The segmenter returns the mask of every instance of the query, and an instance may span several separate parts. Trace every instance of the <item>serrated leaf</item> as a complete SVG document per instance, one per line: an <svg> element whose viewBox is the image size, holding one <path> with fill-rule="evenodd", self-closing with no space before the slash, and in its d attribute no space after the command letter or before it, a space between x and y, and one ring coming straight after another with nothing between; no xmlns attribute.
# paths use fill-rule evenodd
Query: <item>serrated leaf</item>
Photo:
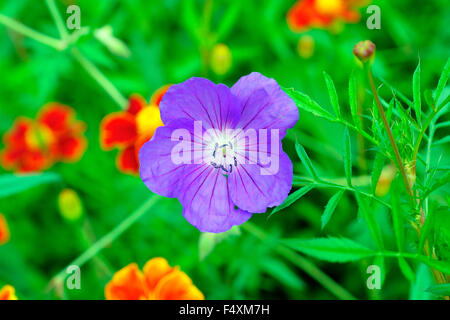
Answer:
<svg viewBox="0 0 450 320"><path fill-rule="evenodd" d="M377 152L375 156L375 157L372 169L371 180L372 193L375 194L376 188L383 169L385 158L385 157L381 152Z"/></svg>
<svg viewBox="0 0 450 320"><path fill-rule="evenodd" d="M8 174L0 175L0 198L16 194L27 190L28 189L41 185L56 182L60 180L60 176L54 173L45 173L41 174L34 174L24 175Z"/></svg>
<svg viewBox="0 0 450 320"><path fill-rule="evenodd" d="M330 99L330 101L332 105L337 118L341 118L341 115L339 102L337 92L333 81L331 77L324 71L323 73L327 87Z"/></svg>
<svg viewBox="0 0 450 320"><path fill-rule="evenodd" d="M441 177L435 180L433 184L426 190L422 196L424 198L428 197L429 194L445 185L450 183L450 171L448 171Z"/></svg>
<svg viewBox="0 0 450 320"><path fill-rule="evenodd" d="M421 67L420 59L417 67L413 75L413 102L414 110L416 114L417 121L420 126L421 122L421 94L420 90L421 72L420 65Z"/></svg>
<svg viewBox="0 0 450 320"><path fill-rule="evenodd" d="M440 284L434 285L428 288L426 291L439 296L450 296L450 283L446 283L444 284Z"/></svg>
<svg viewBox="0 0 450 320"><path fill-rule="evenodd" d="M315 187L312 185L308 185L290 194L281 205L278 206L273 209L269 217L273 215L275 213L288 207L298 200Z"/></svg>
<svg viewBox="0 0 450 320"><path fill-rule="evenodd" d="M330 198L321 217L321 229L323 229L329 221L335 210L343 195L345 191L346 190L340 190L334 195Z"/></svg>
<svg viewBox="0 0 450 320"><path fill-rule="evenodd" d="M361 128L361 122L357 112L358 104L357 83L356 74L354 70L351 74L349 82L349 101L352 118L354 123L356 127Z"/></svg>
<svg viewBox="0 0 450 320"><path fill-rule="evenodd" d="M351 148L351 144L349 132L347 128L347 126L344 131L344 161L345 173L347 181L348 186L352 187L352 165Z"/></svg>
<svg viewBox="0 0 450 320"><path fill-rule="evenodd" d="M384 246L382 237L380 229L374 215L374 211L368 209L366 202L361 196L358 192L355 192L355 196L360 210L366 222L369 229L371 235L378 249L381 251L384 249Z"/></svg>
<svg viewBox="0 0 450 320"><path fill-rule="evenodd" d="M329 237L331 238L301 239L291 239L283 240L283 243L295 250L311 256L318 259L333 262L339 262L339 263L355 261L376 255L374 251L352 240L345 238L341 238Z"/></svg>
<svg viewBox="0 0 450 320"><path fill-rule="evenodd" d="M306 168L309 174L315 181L319 181L320 180L316 172L310 159L302 145L296 141L295 147L297 154L302 162L302 163Z"/></svg>
<svg viewBox="0 0 450 320"><path fill-rule="evenodd" d="M291 88L287 89L288 88L282 88L288 95L296 104L300 108L319 117L321 117L331 121L337 120L331 114L308 96Z"/></svg>

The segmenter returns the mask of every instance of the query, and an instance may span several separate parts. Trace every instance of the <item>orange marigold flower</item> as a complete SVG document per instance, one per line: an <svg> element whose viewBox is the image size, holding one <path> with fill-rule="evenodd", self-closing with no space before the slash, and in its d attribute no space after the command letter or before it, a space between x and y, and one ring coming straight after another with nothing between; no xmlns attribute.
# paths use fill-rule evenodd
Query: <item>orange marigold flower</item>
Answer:
<svg viewBox="0 0 450 320"><path fill-rule="evenodd" d="M117 272L109 283L105 286L105 295L107 300L204 300L203 294L193 284L191 279L182 271L177 267L171 267L168 263L166 259L158 257L152 259L147 262L142 271L138 268L137 264L132 263Z"/></svg>
<svg viewBox="0 0 450 320"><path fill-rule="evenodd" d="M360 14L358 9L366 4L367 1L361 0L301 0L296 2L287 15L287 22L292 31L303 32L313 28L322 28L331 29L334 25L342 22L351 23L357 23L360 19Z"/></svg>
<svg viewBox="0 0 450 320"><path fill-rule="evenodd" d="M0 301L3 300L18 300L17 296L15 294L15 288L9 285L5 285L1 290L0 288Z"/></svg>
<svg viewBox="0 0 450 320"><path fill-rule="evenodd" d="M132 174L137 174L139 170L139 166L138 153L143 144L151 139L157 127L162 126L163 124L160 117L159 104L170 85L166 85L157 90L150 99L150 104L147 104L145 100L140 96L135 94L130 97L126 111L115 112L108 115L103 119L100 128L100 141L101 147L105 150L111 150L117 147L120 151L116 159L116 165L121 172Z"/></svg>
<svg viewBox="0 0 450 320"><path fill-rule="evenodd" d="M84 123L75 119L75 111L69 107L65 105L57 103L50 103L43 106L39 112L36 120L23 117L18 117L10 130L4 135L3 140L5 145L4 149L0 152L0 163L5 169L20 172L35 172L47 169L55 163L59 161L66 162L76 162L81 158L85 151L87 146L87 142L83 134L86 128Z"/></svg>
<svg viewBox="0 0 450 320"><path fill-rule="evenodd" d="M4 216L0 213L0 245L4 244L9 241L10 237L10 234L8 225Z"/></svg>

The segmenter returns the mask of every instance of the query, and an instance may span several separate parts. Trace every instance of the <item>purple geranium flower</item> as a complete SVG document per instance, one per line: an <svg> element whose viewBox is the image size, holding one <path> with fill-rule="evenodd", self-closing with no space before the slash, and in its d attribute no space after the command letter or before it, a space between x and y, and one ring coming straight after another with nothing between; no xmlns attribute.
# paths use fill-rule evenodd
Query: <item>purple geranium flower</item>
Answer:
<svg viewBox="0 0 450 320"><path fill-rule="evenodd" d="M279 205L285 200L292 186L293 164L282 149L281 141L287 130L295 125L299 117L298 110L295 104L280 88L276 81L255 72L241 78L231 89L223 84L215 84L204 78L192 78L180 84L171 86L160 103L161 118L165 126L157 129L152 139L142 146L139 154L141 178L150 190L162 196L178 198L183 207L183 215L191 224L203 232L223 232L248 220L253 213L263 213L270 207Z"/></svg>

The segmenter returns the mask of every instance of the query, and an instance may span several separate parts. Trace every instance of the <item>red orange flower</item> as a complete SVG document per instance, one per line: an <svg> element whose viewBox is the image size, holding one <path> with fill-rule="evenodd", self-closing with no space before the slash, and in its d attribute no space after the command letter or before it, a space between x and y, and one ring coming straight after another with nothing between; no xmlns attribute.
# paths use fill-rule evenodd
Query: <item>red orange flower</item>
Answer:
<svg viewBox="0 0 450 320"><path fill-rule="evenodd" d="M10 237L10 234L8 225L4 216L0 213L0 245L4 244L9 241Z"/></svg>
<svg viewBox="0 0 450 320"><path fill-rule="evenodd" d="M150 99L149 106L142 97L136 94L132 95L129 99L129 103L126 111L115 112L108 115L103 119L100 129L100 139L101 147L105 150L110 150L116 148L120 150L116 160L117 167L122 172L132 174L137 174L139 169L138 153L143 144L152 138L156 128L163 125L160 117L159 104L163 96L170 86L166 85L157 90Z"/></svg>
<svg viewBox="0 0 450 320"><path fill-rule="evenodd" d="M18 300L17 296L15 294L15 288L9 285L5 285L0 291L0 301L3 300Z"/></svg>
<svg viewBox="0 0 450 320"><path fill-rule="evenodd" d="M37 116L36 120L23 117L18 117L12 127L3 137L5 147L0 154L0 163L5 169L20 172L35 172L47 169L57 162L75 162L80 159L86 149L87 143L83 134L86 127L84 123L75 119L75 111L71 108L65 105L58 103L50 103L43 106Z"/></svg>
<svg viewBox="0 0 450 320"><path fill-rule="evenodd" d="M203 300L204 296L193 284L191 279L177 267L171 267L164 258L153 258L147 262L142 271L138 268L137 264L132 263L117 272L109 283L105 286L105 295L107 300Z"/></svg>
<svg viewBox="0 0 450 320"><path fill-rule="evenodd" d="M312 28L331 28L337 23L345 22L348 23L354 23L360 20L360 15L358 8L364 5L368 1L362 0L301 0L296 2L294 6L289 11L287 15L288 26L294 31L301 32L306 31Z"/></svg>

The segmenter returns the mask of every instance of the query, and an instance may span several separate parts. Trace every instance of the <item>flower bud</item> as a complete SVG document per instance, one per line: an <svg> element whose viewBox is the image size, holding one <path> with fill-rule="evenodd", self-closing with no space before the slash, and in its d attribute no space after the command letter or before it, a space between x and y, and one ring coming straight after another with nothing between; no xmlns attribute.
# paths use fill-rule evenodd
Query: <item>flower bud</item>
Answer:
<svg viewBox="0 0 450 320"><path fill-rule="evenodd" d="M389 192L392 182L395 177L397 170L395 166L396 165L390 164L386 166L385 166L382 171L375 189L375 195L379 197L383 197L384 196Z"/></svg>
<svg viewBox="0 0 450 320"><path fill-rule="evenodd" d="M103 27L95 30L94 33L95 38L101 42L110 52L118 56L126 58L130 57L131 53L129 49L125 43L113 35L113 29L109 24Z"/></svg>
<svg viewBox="0 0 450 320"><path fill-rule="evenodd" d="M375 55L375 53L376 47L374 43L369 40L359 42L354 46L353 50L353 54L363 63L367 62L368 60L372 61Z"/></svg>
<svg viewBox="0 0 450 320"><path fill-rule="evenodd" d="M212 49L210 62L211 68L216 75L222 75L226 74L229 70L231 66L232 62L232 55L229 47L224 44L219 44L215 45L213 49Z"/></svg>
<svg viewBox="0 0 450 320"><path fill-rule="evenodd" d="M314 38L308 35L305 35L301 37L300 38L297 45L297 49L299 56L305 59L309 59L314 53L315 47L315 43Z"/></svg>
<svg viewBox="0 0 450 320"><path fill-rule="evenodd" d="M69 221L73 222L78 220L82 217L83 213L83 205L80 198L74 190L70 189L65 189L59 194L58 201L58 205L60 213L62 217Z"/></svg>

